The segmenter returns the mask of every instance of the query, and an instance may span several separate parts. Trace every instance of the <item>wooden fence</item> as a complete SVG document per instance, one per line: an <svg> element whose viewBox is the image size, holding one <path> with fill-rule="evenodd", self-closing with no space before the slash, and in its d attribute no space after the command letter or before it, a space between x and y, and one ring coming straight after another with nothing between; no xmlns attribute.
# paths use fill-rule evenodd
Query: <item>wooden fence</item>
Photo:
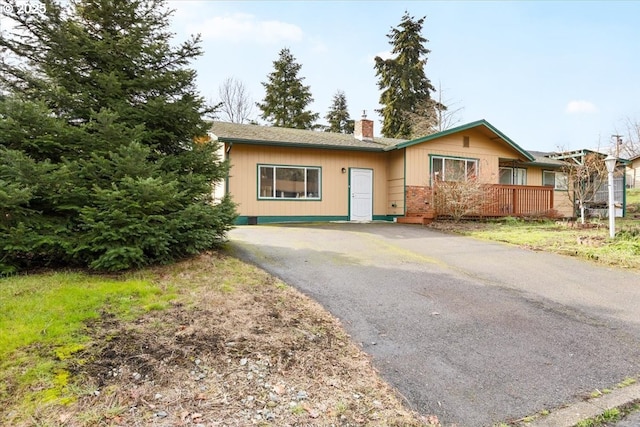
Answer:
<svg viewBox="0 0 640 427"><path fill-rule="evenodd" d="M552 214L554 207L554 187L545 186L494 185L493 185L488 186L481 207L480 215L493 217L538 215L543 216Z"/></svg>
<svg viewBox="0 0 640 427"><path fill-rule="evenodd" d="M437 216L450 216L455 218L470 217L538 216L555 216L554 205L554 187L540 186L501 185L475 183L441 182L433 190L433 208Z"/></svg>

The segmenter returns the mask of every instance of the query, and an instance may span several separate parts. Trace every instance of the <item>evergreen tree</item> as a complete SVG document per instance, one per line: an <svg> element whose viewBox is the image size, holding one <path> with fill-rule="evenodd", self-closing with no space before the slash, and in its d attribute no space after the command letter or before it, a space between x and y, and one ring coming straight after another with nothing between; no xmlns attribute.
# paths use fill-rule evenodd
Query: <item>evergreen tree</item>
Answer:
<svg viewBox="0 0 640 427"><path fill-rule="evenodd" d="M268 82L261 82L266 92L263 102L255 104L262 110L261 118L269 122L272 126L303 129L314 129L314 123L320 115L305 108L313 101L309 86L303 85L304 77L297 77L302 65L297 63L295 58L288 49L284 48L280 51L278 60L274 61L274 71L268 75Z"/></svg>
<svg viewBox="0 0 640 427"><path fill-rule="evenodd" d="M346 96L343 91L338 90L334 96L328 114L324 117L328 120L329 126L325 131L330 132L350 134L354 133L354 121L350 119L347 105Z"/></svg>
<svg viewBox="0 0 640 427"><path fill-rule="evenodd" d="M77 0L59 3L46 0L44 13L21 13L16 1L3 11L19 25L13 34L0 33L0 47L9 59L0 63L0 113L0 199L0 273L35 265L58 264L88 266L96 269L117 270L168 261L214 247L223 240L235 217L234 205L229 199L212 206L212 186L226 175L227 165L217 154L217 144L207 140L207 115L213 112L195 90L195 73L187 64L202 53L197 37L173 47L168 25L171 12L162 0Z"/></svg>
<svg viewBox="0 0 640 427"><path fill-rule="evenodd" d="M413 135L412 124L418 120L427 121L429 129L435 129L437 122L436 106L431 97L431 93L435 89L425 74L424 68L427 61L427 55L431 52L424 46L427 41L421 34L425 17L417 20L405 12L397 29L393 27L387 36L391 45L393 58L384 60L379 57L375 57L375 69L379 88L382 92L380 98L382 109L376 110L383 116L383 125L381 133L386 137L399 138L409 138Z"/></svg>

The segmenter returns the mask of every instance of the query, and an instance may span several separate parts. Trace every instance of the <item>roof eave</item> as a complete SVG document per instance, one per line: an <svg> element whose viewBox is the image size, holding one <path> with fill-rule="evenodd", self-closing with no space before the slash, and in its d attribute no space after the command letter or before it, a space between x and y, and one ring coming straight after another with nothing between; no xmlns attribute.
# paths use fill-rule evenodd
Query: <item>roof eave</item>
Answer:
<svg viewBox="0 0 640 427"><path fill-rule="evenodd" d="M467 124L452 128L439 132L402 143L398 144L393 147L398 149L407 147L429 141L463 131L475 128L480 126L484 126L513 148L520 154L530 161L534 161L535 159L532 155L525 150L484 119L476 121Z"/></svg>
<svg viewBox="0 0 640 427"><path fill-rule="evenodd" d="M366 147L358 146L340 145L309 143L304 143L280 141L272 141L256 140L241 138L222 137L218 136L218 140L225 143L253 145L285 147L306 148L328 149L337 150L364 151L383 152L385 148L384 146L376 147Z"/></svg>
<svg viewBox="0 0 640 427"><path fill-rule="evenodd" d="M562 168L564 165L552 163L548 163L537 161L534 161L530 162L524 163L524 165L529 166L534 166L551 168L558 169Z"/></svg>

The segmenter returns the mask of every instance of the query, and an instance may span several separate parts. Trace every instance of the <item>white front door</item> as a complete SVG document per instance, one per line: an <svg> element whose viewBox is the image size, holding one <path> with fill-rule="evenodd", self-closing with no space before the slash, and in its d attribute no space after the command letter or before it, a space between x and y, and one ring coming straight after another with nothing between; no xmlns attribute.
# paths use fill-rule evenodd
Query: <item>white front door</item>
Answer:
<svg viewBox="0 0 640 427"><path fill-rule="evenodd" d="M350 212L349 219L352 221L372 221L372 209L373 171L369 169L350 169Z"/></svg>

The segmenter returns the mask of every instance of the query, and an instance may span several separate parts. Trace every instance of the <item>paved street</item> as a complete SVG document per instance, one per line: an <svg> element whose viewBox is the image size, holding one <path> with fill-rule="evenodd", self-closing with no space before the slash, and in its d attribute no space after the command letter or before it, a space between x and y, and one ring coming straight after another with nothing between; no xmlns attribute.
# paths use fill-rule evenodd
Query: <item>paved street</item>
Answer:
<svg viewBox="0 0 640 427"><path fill-rule="evenodd" d="M354 224L332 223L238 227L230 233L231 250L239 256L256 264L315 299L341 320L346 330L372 357L383 377L400 391L410 406L422 413L437 415L446 426L489 426L576 402L596 389L610 388L625 378L640 375L640 274L608 269L567 257L528 251L510 246L443 234L423 227L388 223Z"/></svg>

